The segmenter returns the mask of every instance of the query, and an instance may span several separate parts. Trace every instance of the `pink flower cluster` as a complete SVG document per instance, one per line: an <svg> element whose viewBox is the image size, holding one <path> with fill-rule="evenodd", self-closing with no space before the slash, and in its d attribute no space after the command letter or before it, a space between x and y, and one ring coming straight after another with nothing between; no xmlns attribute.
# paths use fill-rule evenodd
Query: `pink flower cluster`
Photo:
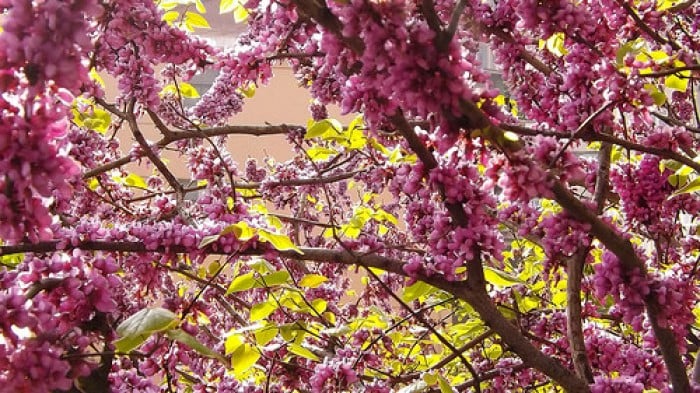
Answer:
<svg viewBox="0 0 700 393"><path fill-rule="evenodd" d="M601 263L594 266L595 273L593 280L593 287L595 295L603 302L609 294L615 301L614 310L621 313L623 321L631 325L636 331L643 331L644 313L644 298L651 293L650 283L645 275L637 269L633 272L626 272L619 260L612 252L604 252Z"/></svg>
<svg viewBox="0 0 700 393"><path fill-rule="evenodd" d="M118 269L114 258L98 253L93 255L76 250L69 254L57 253L48 258L28 257L16 271L0 271L0 286L3 290L0 296L0 335L6 339L0 344L0 382L5 390L16 392L67 390L72 386L72 379L89 374L94 365L82 356L67 357L66 354L79 354L92 351L91 345L108 338L112 334L105 315L116 311L116 303L112 297L122 289L122 283L115 274Z"/></svg>
<svg viewBox="0 0 700 393"><path fill-rule="evenodd" d="M110 74L117 77L120 91L120 99L124 101L134 98L146 107L156 108L159 103L160 82L156 78L154 68L156 64L169 63L176 65L187 65L190 69L187 74L193 75L195 71L205 66L216 52L211 46L202 40L191 36L179 29L169 26L162 18L162 12L155 3L135 0L122 0L114 3L104 30L100 35L96 51L97 67L105 70Z"/></svg>
<svg viewBox="0 0 700 393"><path fill-rule="evenodd" d="M474 101L495 96L490 90L476 88L475 83L489 86L488 76L478 66L475 52L468 50L469 45L463 46L456 40L449 42L445 51L438 51L435 42L436 34L423 19L408 19L415 10L415 4L401 0L372 3L354 0L347 3L331 3L331 9L339 18L343 27L343 37L363 39L364 49L361 54L353 53L342 44L340 38L327 31L323 33L321 48L326 54L324 61L327 67L334 67L334 75L343 75L343 69L357 67L357 72L350 75L340 87L340 105L345 113L362 111L370 125L378 126L387 118L396 113L401 102L401 111L407 115L424 119L436 114L456 115L460 113L460 103L465 100ZM445 135L455 133L453 129L440 130Z"/></svg>
<svg viewBox="0 0 700 393"><path fill-rule="evenodd" d="M92 48L91 40L94 26L90 21L103 11L97 0L73 0L69 1L49 0L38 2L30 2L29 1L8 1L9 10L3 19L3 30L0 34L0 70L15 69L22 70L27 84L32 95L42 91L51 82L76 94L82 85L88 81L87 72L86 55Z"/></svg>
<svg viewBox="0 0 700 393"><path fill-rule="evenodd" d="M350 390L351 385L360 380L353 369L352 364L348 362L340 362L336 360L332 360L328 362L318 363L314 369L314 373L310 380L311 390L313 393L334 392L345 392Z"/></svg>
<svg viewBox="0 0 700 393"><path fill-rule="evenodd" d="M48 205L50 196L64 201L70 198L71 190L65 181L78 174L79 170L75 163L59 150L59 144L66 130L66 122L62 118L65 114L60 106L57 110L47 96L37 97L33 105L28 105L22 110L0 95L0 238L11 243L21 242L26 236L31 241L51 238L49 227L53 221ZM71 96L63 91L64 96Z"/></svg>

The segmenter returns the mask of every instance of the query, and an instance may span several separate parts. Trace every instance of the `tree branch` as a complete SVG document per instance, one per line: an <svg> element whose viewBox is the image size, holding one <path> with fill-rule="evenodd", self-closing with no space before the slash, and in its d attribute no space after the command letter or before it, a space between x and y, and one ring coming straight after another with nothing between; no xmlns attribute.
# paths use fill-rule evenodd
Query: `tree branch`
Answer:
<svg viewBox="0 0 700 393"><path fill-rule="evenodd" d="M645 264L639 258L630 242L617 233L575 197L559 182L550 175L550 179L553 184L552 189L556 201L574 217L590 225L592 233L611 251L617 256L625 271L630 272L637 270L644 276L648 275ZM673 332L669 329L659 326L658 317L660 313L660 307L653 294L646 295L644 300L650 322L664 359L675 392L690 392L690 386L683 361L678 350Z"/></svg>
<svg viewBox="0 0 700 393"><path fill-rule="evenodd" d="M486 324L491 327L528 366L536 368L553 379L569 392L589 392L588 385L556 360L544 354L520 333L519 329L504 317L492 302L488 294L481 290L474 290L464 281L449 282L437 274L432 276L420 276L416 278L443 290L468 303L480 314ZM111 242L87 241L59 246L58 240L31 244L23 244L12 246L0 246L0 256L18 253L47 253L77 249L92 251L163 253L188 253L194 251L183 246L158 247L150 250L142 242ZM356 255L344 250L332 250L320 248L301 248L303 255L292 250L278 252L280 256L295 260L335 263L376 268L403 276L407 276L403 269L404 262L375 254ZM260 255L270 251L266 249L248 249L239 255ZM200 251L213 255L227 254L208 247Z"/></svg>
<svg viewBox="0 0 700 393"><path fill-rule="evenodd" d="M671 46L675 50L681 50L680 46L674 41L663 38L659 33L654 30L642 20L633 8L628 4L626 0L615 0L628 14L635 21L636 25L650 37L658 43L662 45L667 44Z"/></svg>
<svg viewBox="0 0 700 393"><path fill-rule="evenodd" d="M210 137L228 135L247 135L258 136L287 134L289 130L299 126L287 125L283 124L281 125L255 126L246 125L238 126L226 126L207 128L200 131L194 130L180 131L176 132L165 128L169 131L164 132L165 136L153 145L161 149L174 142L185 139L202 139L206 137ZM83 179L87 179L117 168L132 162L132 157L126 156L83 173Z"/></svg>

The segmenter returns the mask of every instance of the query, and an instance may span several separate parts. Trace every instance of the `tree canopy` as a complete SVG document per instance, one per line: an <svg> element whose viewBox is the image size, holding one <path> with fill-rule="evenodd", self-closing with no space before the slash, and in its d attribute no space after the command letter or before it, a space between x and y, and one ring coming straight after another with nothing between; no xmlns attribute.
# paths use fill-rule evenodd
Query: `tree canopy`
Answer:
<svg viewBox="0 0 700 393"><path fill-rule="evenodd" d="M692 367L700 344L698 333L700 118L697 95L700 66L700 4L692 0L223 0L216 2L181 0L0 0L0 392L507 392L691 392L700 385L700 367ZM245 125L235 120L256 88L270 82L276 64L286 64L312 96L308 124ZM276 135L288 144L292 160L236 160L226 139L232 135ZM247 28L229 49L221 49L198 35L217 11ZM178 179L164 153L175 152L186 164L189 180ZM198 92L190 79L208 71L218 75L209 90ZM328 118L327 106L339 107L349 121ZM106 94L102 78L116 81L118 92ZM159 138L148 141L144 124L151 122ZM496 72L481 61L491 55Z"/></svg>

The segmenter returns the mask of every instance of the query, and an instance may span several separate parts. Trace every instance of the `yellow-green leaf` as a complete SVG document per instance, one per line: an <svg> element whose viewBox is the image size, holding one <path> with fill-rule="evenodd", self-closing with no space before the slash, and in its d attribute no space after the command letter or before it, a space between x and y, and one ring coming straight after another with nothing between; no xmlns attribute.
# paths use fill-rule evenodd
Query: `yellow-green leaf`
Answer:
<svg viewBox="0 0 700 393"><path fill-rule="evenodd" d="M316 274L308 274L304 276L299 282L299 286L307 288L315 288L319 286L328 280L328 278L322 275Z"/></svg>
<svg viewBox="0 0 700 393"><path fill-rule="evenodd" d="M315 361L319 361L320 359L318 356L311 351L298 344L290 344L287 349L292 353L307 359Z"/></svg>
<svg viewBox="0 0 700 393"><path fill-rule="evenodd" d="M234 12L234 20L236 23L240 23L244 21L248 18L249 14L248 10L243 6L243 5L239 4L235 7Z"/></svg>
<svg viewBox="0 0 700 393"><path fill-rule="evenodd" d="M327 133L331 134L338 135L342 132L342 126L338 120L332 119L324 119L313 123L307 130L305 135L305 139L310 139L323 136Z"/></svg>
<svg viewBox="0 0 700 393"><path fill-rule="evenodd" d="M673 197L679 195L691 193L695 192L700 191L700 178L695 178L687 184L680 189L674 192L670 197Z"/></svg>
<svg viewBox="0 0 700 393"><path fill-rule="evenodd" d="M216 235L211 235L203 237L198 247L201 248L199 249L204 248L218 240L220 236L218 234Z"/></svg>
<svg viewBox="0 0 700 393"><path fill-rule="evenodd" d="M178 84L180 91L180 93L183 97L188 98L199 98L200 96L198 92L194 86L186 82L181 82Z"/></svg>
<svg viewBox="0 0 700 393"><path fill-rule="evenodd" d="M685 78L681 78L675 75L668 75L665 80L665 85L667 88L683 92L687 91L689 79Z"/></svg>
<svg viewBox="0 0 700 393"><path fill-rule="evenodd" d="M681 0L657 0L657 10L660 11L665 11L681 2Z"/></svg>
<svg viewBox="0 0 700 393"><path fill-rule="evenodd" d="M436 288L422 281L418 281L413 284L405 288L402 297L404 302L410 302L419 298L420 297L427 295L435 291Z"/></svg>
<svg viewBox="0 0 700 393"><path fill-rule="evenodd" d="M201 0L195 0L195 6L197 11L202 14L206 13L206 9L204 5Z"/></svg>
<svg viewBox="0 0 700 393"><path fill-rule="evenodd" d="M226 295L250 289L254 287L256 283L253 272L250 272L239 276L234 279L229 286L226 292Z"/></svg>
<svg viewBox="0 0 700 393"><path fill-rule="evenodd" d="M487 282L500 287L509 287L518 284L524 283L516 277L504 272L487 266L488 267L484 267L484 275Z"/></svg>
<svg viewBox="0 0 700 393"><path fill-rule="evenodd" d="M104 81L97 71L93 68L89 73L89 77L94 81L100 86L103 88L105 87L105 83Z"/></svg>
<svg viewBox="0 0 700 393"><path fill-rule="evenodd" d="M127 177L123 179L125 184L128 186L137 188L146 189L148 188L146 183L144 179L140 176L133 173L130 173Z"/></svg>
<svg viewBox="0 0 700 393"><path fill-rule="evenodd" d="M195 337L180 329L174 329L167 331L166 335L171 339L179 342L186 345L195 351L199 353L204 356L218 360L228 366L228 360L224 356L210 348L206 346L195 338Z"/></svg>
<svg viewBox="0 0 700 393"><path fill-rule="evenodd" d="M226 234L233 233L235 237L239 240L244 241L248 240L255 236L256 232L255 228L250 227L246 222L242 221L237 223L230 225L223 229L220 235L224 235Z"/></svg>
<svg viewBox="0 0 700 393"><path fill-rule="evenodd" d="M438 376L438 381L441 393L453 393L453 392L452 388L447 380L442 376Z"/></svg>
<svg viewBox="0 0 700 393"><path fill-rule="evenodd" d="M234 10L238 2L235 0L220 0L219 9L219 13L222 14L228 13Z"/></svg>
<svg viewBox="0 0 700 393"><path fill-rule="evenodd" d="M87 186L90 190L95 191L99 186L99 181L95 178L90 178L87 182Z"/></svg>
<svg viewBox="0 0 700 393"><path fill-rule="evenodd" d="M319 298L315 299L311 302L313 309L317 312L315 313L321 314L326 311L327 307L327 301L323 299Z"/></svg>
<svg viewBox="0 0 700 393"><path fill-rule="evenodd" d="M315 146L308 149L307 153L313 161L321 161L326 160L332 156L333 156L339 153L334 149L329 148L321 146Z"/></svg>
<svg viewBox="0 0 700 393"><path fill-rule="evenodd" d="M253 98L256 92L256 86L255 84L251 82L252 83L248 83L246 87L240 89L240 92L247 98ZM241 8L243 7L238 7Z"/></svg>
<svg viewBox="0 0 700 393"><path fill-rule="evenodd" d="M174 8L178 6L179 2L176 0L162 0L158 2L158 6L163 9L165 10L169 10Z"/></svg>
<svg viewBox="0 0 700 393"><path fill-rule="evenodd" d="M565 36L563 32L555 33L546 40L545 41L545 45L548 51L549 51L553 54L558 57L562 57L568 53L568 51L565 47L564 42L565 44Z"/></svg>
<svg viewBox="0 0 700 393"><path fill-rule="evenodd" d="M261 229L258 234L261 241L265 241L270 243L274 248L281 251L292 250L296 251L298 253L303 255L303 253L291 240L288 236L281 234L274 233Z"/></svg>
<svg viewBox="0 0 700 393"><path fill-rule="evenodd" d="M654 103L658 106L659 106L663 105L666 101L666 95L661 91L653 84L645 84L644 87L645 90L649 91L650 95L654 101Z"/></svg>
<svg viewBox="0 0 700 393"><path fill-rule="evenodd" d="M282 285L290 282L291 278L290 274L285 270L281 270L279 271L273 272L262 277L261 281L263 285L268 287Z"/></svg>
<svg viewBox="0 0 700 393"><path fill-rule="evenodd" d="M129 352L139 346L145 341L154 333L164 331L172 328L179 323L179 319L176 314L169 310L157 307L143 309L137 312L119 324L116 330L118 336L121 337L114 343L118 351L125 352Z"/></svg>
<svg viewBox="0 0 700 393"><path fill-rule="evenodd" d="M278 330L276 327L265 327L265 328L258 330L254 332L254 336L256 341L256 344L260 346L265 346L273 339L277 336Z"/></svg>
<svg viewBox="0 0 700 393"><path fill-rule="evenodd" d="M227 355L232 353L236 351L244 342L244 337L240 334L230 334L226 339L224 343L225 352Z"/></svg>
<svg viewBox="0 0 700 393"><path fill-rule="evenodd" d="M272 299L269 300L264 302L258 303L251 307L249 320L252 322L258 321L266 318L273 312L278 309L278 304Z"/></svg>
<svg viewBox="0 0 700 393"><path fill-rule="evenodd" d="M172 25L172 23L176 21L179 17L179 15L180 15L178 11L168 11L163 15L162 19L168 23L168 24Z"/></svg>
<svg viewBox="0 0 700 393"><path fill-rule="evenodd" d="M210 28L210 26L206 19L201 15L197 13L188 10L185 14L184 22L186 26L192 29L195 28Z"/></svg>
<svg viewBox="0 0 700 393"><path fill-rule="evenodd" d="M242 344L244 345L239 346L236 350L232 355L232 364L234 371L235 376L239 378L254 365L255 365L261 356L259 352L253 347L247 344Z"/></svg>

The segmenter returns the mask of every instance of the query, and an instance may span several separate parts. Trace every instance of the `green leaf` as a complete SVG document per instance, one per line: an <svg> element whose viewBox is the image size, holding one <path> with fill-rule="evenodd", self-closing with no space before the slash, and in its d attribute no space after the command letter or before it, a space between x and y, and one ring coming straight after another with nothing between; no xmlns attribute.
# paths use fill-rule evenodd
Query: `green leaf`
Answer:
<svg viewBox="0 0 700 393"><path fill-rule="evenodd" d="M139 311L124 321L117 327L116 331L120 339L115 342L117 350L123 352L129 352L139 346L145 341L154 333L164 331L170 329L179 323L179 319L176 314L169 310L162 308L147 308Z"/></svg>
<svg viewBox="0 0 700 393"><path fill-rule="evenodd" d="M245 372L255 365L261 356L259 352L253 347L247 344L242 344L244 345L239 346L232 355L232 364L234 371L234 373L237 378L241 378Z"/></svg>
<svg viewBox="0 0 700 393"><path fill-rule="evenodd" d="M206 19L201 15L197 13L190 11L186 11L184 21L185 25L191 29L198 28L210 28L210 26ZM190 98L195 98L194 96Z"/></svg>
<svg viewBox="0 0 700 393"><path fill-rule="evenodd" d="M270 243L274 248L280 251L293 250L302 255L303 253L291 240L288 236L281 234L274 233L261 229L258 234L261 241L265 241Z"/></svg>
<svg viewBox="0 0 700 393"><path fill-rule="evenodd" d="M484 274L486 281L490 283L499 287L509 287L518 284L523 284L524 282L520 280L516 277L502 271L488 267L484 267Z"/></svg>
<svg viewBox="0 0 700 393"><path fill-rule="evenodd" d="M311 360L316 361L320 361L320 358L315 354L311 351L298 344L292 344L288 345L287 349L292 353L301 357Z"/></svg>
<svg viewBox="0 0 700 393"><path fill-rule="evenodd" d="M268 301L255 304L250 310L250 316L249 318L251 322L258 321L267 318L273 311L277 310L278 306L277 302L273 299L266 300Z"/></svg>
<svg viewBox="0 0 700 393"><path fill-rule="evenodd" d="M180 329L174 329L166 332L166 335L171 339L179 342L189 347L204 356L211 358L216 359L220 361L226 365L228 365L228 360L224 356L210 348L206 346L199 341L193 336L186 332Z"/></svg>
<svg viewBox="0 0 700 393"><path fill-rule="evenodd" d="M422 281L418 281L413 284L405 288L403 293L402 298L404 302L411 302L419 298L427 295L435 291L436 288Z"/></svg>
<svg viewBox="0 0 700 393"><path fill-rule="evenodd" d="M299 282L299 286L307 288L316 288L329 279L323 275L315 274L308 274L303 276Z"/></svg>
<svg viewBox="0 0 700 393"><path fill-rule="evenodd" d="M441 393L453 393L453 390L448 381L442 376L438 376L438 381Z"/></svg>
<svg viewBox="0 0 700 393"><path fill-rule="evenodd" d="M250 272L239 276L234 279L229 286L226 292L226 295L250 289L254 287L256 283L254 276L254 272Z"/></svg>

